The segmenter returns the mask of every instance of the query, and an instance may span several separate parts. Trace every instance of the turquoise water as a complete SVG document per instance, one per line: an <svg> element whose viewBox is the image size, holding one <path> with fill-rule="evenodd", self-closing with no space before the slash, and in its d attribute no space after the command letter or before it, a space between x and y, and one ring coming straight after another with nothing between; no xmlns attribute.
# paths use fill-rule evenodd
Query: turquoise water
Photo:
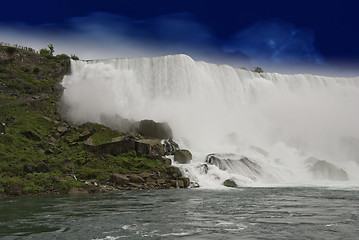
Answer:
<svg viewBox="0 0 359 240"><path fill-rule="evenodd" d="M246 188L223 191L194 189L172 190L133 191L77 196L41 196L10 198L0 198L0 239L154 239L332 239L358 239L359 233L359 190L334 189L306 187L308 188Z"/></svg>

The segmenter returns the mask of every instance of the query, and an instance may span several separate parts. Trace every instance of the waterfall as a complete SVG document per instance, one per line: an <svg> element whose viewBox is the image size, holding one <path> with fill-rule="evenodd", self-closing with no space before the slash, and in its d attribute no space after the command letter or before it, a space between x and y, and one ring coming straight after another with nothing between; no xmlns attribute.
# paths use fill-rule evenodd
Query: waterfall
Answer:
<svg viewBox="0 0 359 240"><path fill-rule="evenodd" d="M150 58L139 58L81 61L71 61L71 74L64 77L63 81L64 91L62 99L68 109L66 115L74 123L95 122L102 123L102 115L117 115L123 118L136 120L149 119L168 122L172 128L175 139L181 146L192 151L194 159L190 165L180 166L184 172L201 186L206 187L220 186L228 178L233 179L240 185L293 184L334 184L338 182L332 179L316 179L318 164L307 159L314 158L332 165L348 174L346 184L359 182L356 173L359 169L359 108L359 77L351 78L326 77L307 74L297 74L257 73L228 66L196 61L185 55L172 55ZM223 170L214 165L208 165L207 174L201 171L207 155L212 153L229 154L246 157L261 167L262 174L250 178L235 172ZM328 166L326 173L319 176L332 175Z"/></svg>

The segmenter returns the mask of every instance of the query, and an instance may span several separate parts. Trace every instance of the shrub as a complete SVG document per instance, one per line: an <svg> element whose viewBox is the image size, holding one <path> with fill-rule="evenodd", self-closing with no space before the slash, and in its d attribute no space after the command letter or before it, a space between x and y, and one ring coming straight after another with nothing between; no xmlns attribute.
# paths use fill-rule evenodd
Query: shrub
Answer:
<svg viewBox="0 0 359 240"><path fill-rule="evenodd" d="M73 60L79 60L79 57L73 54L71 56L72 61Z"/></svg>
<svg viewBox="0 0 359 240"><path fill-rule="evenodd" d="M6 50L8 54L12 55L16 50L16 48L14 47L7 47Z"/></svg>
<svg viewBox="0 0 359 240"><path fill-rule="evenodd" d="M52 56L50 50L43 48L41 49L40 50L40 54L44 56Z"/></svg>
<svg viewBox="0 0 359 240"><path fill-rule="evenodd" d="M253 72L259 73L263 73L264 72L261 67L254 67L252 71Z"/></svg>

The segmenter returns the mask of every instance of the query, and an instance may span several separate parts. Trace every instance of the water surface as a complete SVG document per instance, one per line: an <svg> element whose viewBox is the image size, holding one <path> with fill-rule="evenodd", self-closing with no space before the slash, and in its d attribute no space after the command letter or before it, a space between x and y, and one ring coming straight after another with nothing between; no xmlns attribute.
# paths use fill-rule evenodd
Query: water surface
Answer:
<svg viewBox="0 0 359 240"><path fill-rule="evenodd" d="M208 239L356 239L359 234L359 196L357 190L304 187L283 188L247 188L228 190L208 190L194 189L172 190L131 191L102 194L71 196L37 196L0 199L0 239L16 239Z"/></svg>

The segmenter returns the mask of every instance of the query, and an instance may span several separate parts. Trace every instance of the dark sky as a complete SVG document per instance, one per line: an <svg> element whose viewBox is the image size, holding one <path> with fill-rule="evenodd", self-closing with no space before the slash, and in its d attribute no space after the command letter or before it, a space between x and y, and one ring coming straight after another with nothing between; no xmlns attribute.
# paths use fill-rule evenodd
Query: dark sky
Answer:
<svg viewBox="0 0 359 240"><path fill-rule="evenodd" d="M16 41L22 44L34 44L35 38L51 41L63 51L69 45L77 46L75 42L83 41L77 52L75 47L70 50L85 57L130 57L132 48L133 56L148 55L158 55L180 53L190 54L193 58L236 65L236 61L245 66L262 65L275 69L284 66L291 68L301 65L307 67L335 67L345 75L344 71L356 72L356 65L359 61L359 3L355 1L295 1L231 1L227 0L215 1L194 0L190 1L136 0L117 1L101 0L58 0L54 1L6 1L1 2L0 27L0 41ZM114 55L113 51L108 55L105 50L95 52L93 44L99 42L103 47L118 46L118 56ZM92 49L86 52L84 46ZM121 43L127 52L120 48Z"/></svg>

